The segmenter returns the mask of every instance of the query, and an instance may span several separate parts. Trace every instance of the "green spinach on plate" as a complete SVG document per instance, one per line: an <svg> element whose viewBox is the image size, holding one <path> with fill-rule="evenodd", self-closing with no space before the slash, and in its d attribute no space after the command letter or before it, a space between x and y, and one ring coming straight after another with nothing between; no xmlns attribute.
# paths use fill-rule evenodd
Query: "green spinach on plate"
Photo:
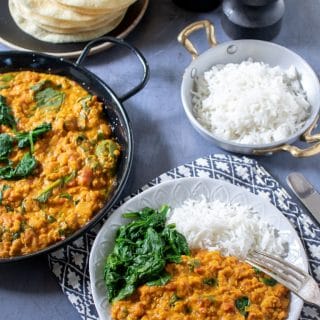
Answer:
<svg viewBox="0 0 320 320"><path fill-rule="evenodd" d="M133 221L120 227L117 232L113 251L108 255L104 271L104 277L107 288L109 302L123 299L131 295L139 285L145 284L150 285L163 285L170 280L170 275L164 271L166 263L177 263L181 262L181 255L189 255L190 253L185 237L176 230L174 225L165 225L166 218L169 211L169 207L165 205L159 209L145 208L140 211L123 214L125 218L133 219Z"/></svg>

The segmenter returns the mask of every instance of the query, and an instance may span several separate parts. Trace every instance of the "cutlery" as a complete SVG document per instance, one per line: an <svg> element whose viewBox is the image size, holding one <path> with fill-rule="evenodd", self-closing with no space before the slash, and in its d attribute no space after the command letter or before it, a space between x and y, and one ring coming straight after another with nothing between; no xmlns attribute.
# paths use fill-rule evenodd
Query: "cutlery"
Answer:
<svg viewBox="0 0 320 320"><path fill-rule="evenodd" d="M282 259L282 258L270 255L264 252L257 251L253 251L246 257L246 261L253 266L264 272L280 283L282 284L295 294L307 302L315 305L320 307L320 292L319 287L317 283L312 277L312 276L298 268L292 264Z"/></svg>
<svg viewBox="0 0 320 320"><path fill-rule="evenodd" d="M314 219L320 224L320 195L313 186L301 173L297 172L293 172L288 175L287 180L288 185L299 199L305 206L310 212Z"/></svg>

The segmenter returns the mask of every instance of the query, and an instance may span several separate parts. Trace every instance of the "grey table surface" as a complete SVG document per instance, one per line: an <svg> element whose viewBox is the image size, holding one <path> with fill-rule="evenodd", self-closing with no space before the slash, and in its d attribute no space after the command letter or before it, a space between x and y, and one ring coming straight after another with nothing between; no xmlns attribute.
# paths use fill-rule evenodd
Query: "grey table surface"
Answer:
<svg viewBox="0 0 320 320"><path fill-rule="evenodd" d="M184 70L190 62L190 56L176 40L177 35L186 25L204 18L214 21L218 42L230 40L223 30L220 23L221 9L206 13L196 13L188 12L177 7L169 0L151 0L149 7L142 21L126 39L142 51L149 63L151 71L150 80L144 90L124 103L133 128L135 145L133 169L123 196L133 192L153 178L174 167L211 153L226 153L202 137L194 130L184 113L180 97L180 85ZM48 267L47 258L43 256L32 260L14 264L0 265L0 319L29 319L36 320L64 319L75 320L80 318L55 280ZM320 74L320 62L319 58L320 40L319 34L320 26L320 0L287 0L281 33L272 41L287 47L302 56L314 69L316 73ZM87 61L86 67L103 79L120 95L137 82L141 71L139 66L127 52L117 48L113 48L90 57ZM293 171L301 171L320 190L319 155L311 158L295 158L285 153L279 153L272 156L255 158L286 188L286 176ZM191 36L201 52L207 49L205 37L201 32ZM6 46L0 45L0 50L8 50Z"/></svg>

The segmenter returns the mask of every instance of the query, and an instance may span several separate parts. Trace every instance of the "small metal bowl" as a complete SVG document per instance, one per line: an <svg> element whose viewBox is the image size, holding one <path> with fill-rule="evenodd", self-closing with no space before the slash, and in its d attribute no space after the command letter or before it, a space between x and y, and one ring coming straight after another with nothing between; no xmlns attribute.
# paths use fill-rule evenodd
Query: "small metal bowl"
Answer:
<svg viewBox="0 0 320 320"><path fill-rule="evenodd" d="M214 32L214 27L208 20L203 20L192 24L186 27L178 36L178 40L187 50L192 55L193 61L185 70L181 86L181 97L184 109L187 116L193 126L199 133L213 142L221 148L229 151L244 154L252 154L256 155L271 154L278 151L285 151L289 152L296 157L306 157L315 155L320 153L320 134L311 135L318 122L320 106L320 87L318 79L315 73L308 63L298 55L292 51L282 46L269 42L258 40L236 40L227 42L217 45ZM311 106L310 116L303 127L294 134L286 139L267 144L243 144L231 141L225 140L215 135L201 125L195 117L193 112L192 93L194 89L196 77L208 70L214 65L232 63L239 63L251 57L254 61L264 62L272 67L277 66L285 70L294 65L300 77L301 84L306 93L308 101ZM203 28L205 29L209 43L212 47L200 55L187 37L193 32ZM301 149L291 144L300 139L304 141L314 143L306 149Z"/></svg>

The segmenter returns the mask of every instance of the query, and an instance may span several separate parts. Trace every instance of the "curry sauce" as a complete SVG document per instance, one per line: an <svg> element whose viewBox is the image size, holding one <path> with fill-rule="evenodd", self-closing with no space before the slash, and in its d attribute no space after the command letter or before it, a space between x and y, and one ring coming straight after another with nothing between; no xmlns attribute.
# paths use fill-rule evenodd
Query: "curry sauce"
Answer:
<svg viewBox="0 0 320 320"><path fill-rule="evenodd" d="M167 319L174 320L212 319L229 320L282 320L288 318L289 292L285 287L256 269L234 257L222 257L219 252L211 252L202 250L194 252L192 256L182 256L182 261L179 265L174 263L166 265L166 270L172 277L169 283L162 286L153 286L143 285L139 287L133 295L125 300L114 302L112 306L112 320L144 320L151 319L163 320Z"/></svg>
<svg viewBox="0 0 320 320"><path fill-rule="evenodd" d="M46 247L66 237L87 223L104 204L116 182L116 172L117 160L120 155L120 145L113 139L111 128L104 117L102 103L77 83L63 76L27 71L0 74L0 130L0 258L27 254Z"/></svg>

